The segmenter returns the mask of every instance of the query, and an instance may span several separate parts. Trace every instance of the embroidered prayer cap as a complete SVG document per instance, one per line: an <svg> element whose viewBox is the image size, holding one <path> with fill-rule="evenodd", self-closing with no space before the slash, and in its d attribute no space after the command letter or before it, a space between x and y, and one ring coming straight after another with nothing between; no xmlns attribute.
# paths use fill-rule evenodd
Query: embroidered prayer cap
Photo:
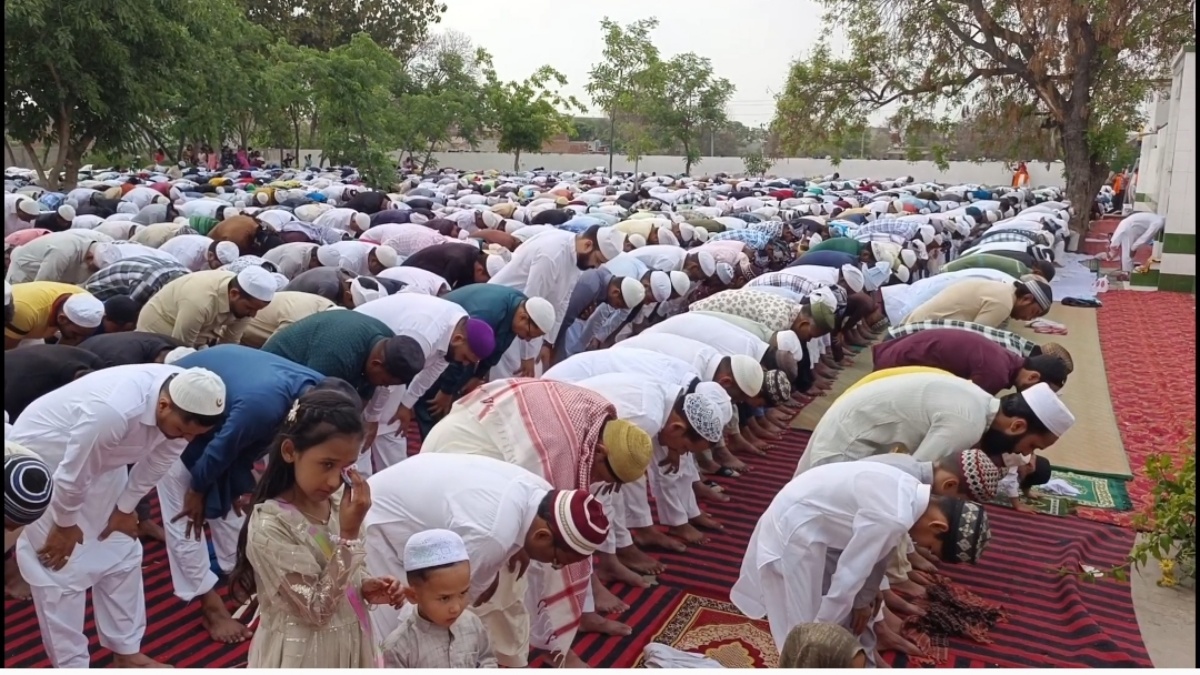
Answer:
<svg viewBox="0 0 1200 675"><path fill-rule="evenodd" d="M6 453L10 448L17 451L12 454L6 454L5 463L4 510L5 519L19 525L28 525L38 520L49 506L52 493L52 472L41 458L33 454L25 454L23 446L6 441Z"/></svg>
<svg viewBox="0 0 1200 675"><path fill-rule="evenodd" d="M700 393L691 393L684 396L683 409L684 415L690 427L702 438L714 444L720 441L725 424L721 422L720 410L716 402Z"/></svg>
<svg viewBox="0 0 1200 675"><path fill-rule="evenodd" d="M481 319L469 318L466 322L465 332L467 345L475 356L481 360L489 357L495 349L495 336L494 331L490 325Z"/></svg>
<svg viewBox="0 0 1200 675"><path fill-rule="evenodd" d="M244 269L237 274L237 285L245 294L256 300L269 303L273 300L276 290L276 284L272 274L259 266L251 266Z"/></svg>
<svg viewBox="0 0 1200 675"><path fill-rule="evenodd" d="M627 420L612 419L604 425L601 441L605 447L608 464L616 478L623 483L631 483L644 476L652 458L652 440L646 432Z"/></svg>
<svg viewBox="0 0 1200 675"><path fill-rule="evenodd" d="M979 502L988 502L995 496L1002 476L999 468L994 461L979 449L969 449L959 453L958 459L961 473L966 481L968 490L972 499Z"/></svg>
<svg viewBox="0 0 1200 675"><path fill-rule="evenodd" d="M718 384L714 382L699 382L694 388L692 393L700 395L706 398L716 407L721 425L723 427L729 424L733 416L733 407L732 402L727 392Z"/></svg>
<svg viewBox="0 0 1200 675"><path fill-rule="evenodd" d="M646 293L645 288L641 282L631 277L623 277L620 286L621 294L626 307L631 308L638 306L645 298Z"/></svg>
<svg viewBox="0 0 1200 675"><path fill-rule="evenodd" d="M609 522L602 505L594 496L583 490L562 490L555 493L549 525L560 541L573 551L584 556L591 556L607 538L610 528Z"/></svg>
<svg viewBox="0 0 1200 675"><path fill-rule="evenodd" d="M791 384L786 374L782 370L776 369L765 372L763 390L765 394L766 402L768 406L776 406L785 402L790 399L792 392Z"/></svg>
<svg viewBox="0 0 1200 675"><path fill-rule="evenodd" d="M1022 397L1041 423L1046 427L1049 432L1060 438L1075 424L1075 418L1060 397L1045 383L1038 383L1020 393Z"/></svg>
<svg viewBox="0 0 1200 675"><path fill-rule="evenodd" d="M611 260L623 252L626 238L625 233L612 227L603 227L598 230L596 237L600 252L606 260Z"/></svg>
<svg viewBox="0 0 1200 675"><path fill-rule="evenodd" d="M655 270L650 275L650 290L655 303L660 303L665 302L670 299L672 288L672 283L671 278L667 273Z"/></svg>
<svg viewBox="0 0 1200 675"><path fill-rule="evenodd" d="M1073 373L1073 359L1066 347L1059 343L1049 342L1041 345L1041 354L1055 356L1064 362L1067 368L1068 374Z"/></svg>
<svg viewBox="0 0 1200 675"><path fill-rule="evenodd" d="M69 297L62 307L63 313L70 322L83 328L95 328L101 325L105 315L104 304L90 293L79 293Z"/></svg>
<svg viewBox="0 0 1200 675"><path fill-rule="evenodd" d="M732 266L724 262L716 263L715 271L718 278L723 284L729 284L733 281L734 275L734 270Z"/></svg>
<svg viewBox="0 0 1200 675"><path fill-rule="evenodd" d="M865 276L861 270L851 264L846 264L841 267L841 275L850 290L856 293L862 291L865 284Z"/></svg>
<svg viewBox="0 0 1200 675"><path fill-rule="evenodd" d="M556 313L551 303L543 298L538 297L528 298L524 304L525 309L535 326L545 334L548 334L553 329L556 318Z"/></svg>
<svg viewBox="0 0 1200 675"><path fill-rule="evenodd" d="M355 307L360 306L374 300L387 296L389 291L376 280L368 277L356 277L351 282L350 289L353 302Z"/></svg>
<svg viewBox="0 0 1200 675"><path fill-rule="evenodd" d="M949 528L943 539L942 558L947 562L976 564L991 538L991 533L987 515L983 508L975 503L957 499L948 499L943 502L949 506L947 514Z"/></svg>
<svg viewBox="0 0 1200 675"><path fill-rule="evenodd" d="M857 637L841 625L826 623L802 623L791 629L780 653L779 667L784 668L850 668L853 660L864 650Z"/></svg>
<svg viewBox="0 0 1200 675"><path fill-rule="evenodd" d="M744 394L751 397L757 396L762 391L764 376L764 371L759 362L748 356L739 354L731 357L731 370L735 383Z"/></svg>
<svg viewBox="0 0 1200 675"><path fill-rule="evenodd" d="M453 531L442 529L432 529L413 534L404 545L403 564L406 572L410 572L451 565L457 563L469 561L468 551L462 537Z"/></svg>
<svg viewBox="0 0 1200 675"><path fill-rule="evenodd" d="M1018 287L1026 289L1035 300L1043 312L1047 312L1051 309L1053 302L1053 292L1051 287L1047 282L1036 276L1032 275L1025 275L1015 283Z"/></svg>
<svg viewBox="0 0 1200 675"><path fill-rule="evenodd" d="M190 368L172 378L168 386L168 393L173 404L180 409L193 414L209 417L222 414L225 409L226 388L221 378L211 371L200 368Z"/></svg>

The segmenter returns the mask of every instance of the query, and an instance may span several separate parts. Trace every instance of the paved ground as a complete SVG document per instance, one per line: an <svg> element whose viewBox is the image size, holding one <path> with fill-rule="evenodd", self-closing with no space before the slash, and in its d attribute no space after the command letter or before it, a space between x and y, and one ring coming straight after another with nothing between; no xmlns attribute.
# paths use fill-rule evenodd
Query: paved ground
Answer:
<svg viewBox="0 0 1200 675"><path fill-rule="evenodd" d="M1137 619L1145 645L1155 668L1196 668L1196 596L1194 587L1186 588L1177 587L1163 588L1157 585L1161 573L1156 562L1152 561L1145 569L1132 575L1132 596Z"/></svg>

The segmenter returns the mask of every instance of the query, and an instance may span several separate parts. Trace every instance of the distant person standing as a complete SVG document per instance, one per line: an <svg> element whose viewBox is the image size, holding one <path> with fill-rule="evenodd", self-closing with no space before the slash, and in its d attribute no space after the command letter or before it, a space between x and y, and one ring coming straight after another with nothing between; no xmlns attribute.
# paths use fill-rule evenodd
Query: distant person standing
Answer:
<svg viewBox="0 0 1200 675"><path fill-rule="evenodd" d="M1127 185L1127 179L1124 169L1113 175L1112 184L1113 193L1112 202L1112 209L1114 214L1123 214L1123 210Z"/></svg>
<svg viewBox="0 0 1200 675"><path fill-rule="evenodd" d="M1018 188L1027 186L1030 181L1029 171L1025 162L1021 160L1018 164L1014 172L1012 183L1012 188Z"/></svg>

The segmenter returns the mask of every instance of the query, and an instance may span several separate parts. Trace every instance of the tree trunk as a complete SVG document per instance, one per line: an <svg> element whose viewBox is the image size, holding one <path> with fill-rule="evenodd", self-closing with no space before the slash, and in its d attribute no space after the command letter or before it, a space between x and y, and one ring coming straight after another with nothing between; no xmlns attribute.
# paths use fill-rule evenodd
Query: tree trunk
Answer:
<svg viewBox="0 0 1200 675"><path fill-rule="evenodd" d="M690 176L691 172L692 160L689 143L684 142L683 147L685 158L685 175Z"/></svg>
<svg viewBox="0 0 1200 675"><path fill-rule="evenodd" d="M521 153L519 149L514 152L514 163L513 168L514 172L519 171L520 155Z"/></svg>
<svg viewBox="0 0 1200 675"><path fill-rule="evenodd" d="M430 141L430 143L421 167L421 172L424 173L427 169L431 160L433 152L436 146L436 140Z"/></svg>
<svg viewBox="0 0 1200 675"><path fill-rule="evenodd" d="M616 115L615 110L610 112L610 132L608 146L608 175L611 176L613 172L614 157L615 149L615 135Z"/></svg>
<svg viewBox="0 0 1200 675"><path fill-rule="evenodd" d="M1090 224L1091 207L1099 190L1107 177L1109 170L1108 164L1092 151L1087 137L1085 121L1070 119L1062 126L1062 140L1067 196L1075 212L1069 224L1071 230L1080 234L1081 240L1086 233Z"/></svg>

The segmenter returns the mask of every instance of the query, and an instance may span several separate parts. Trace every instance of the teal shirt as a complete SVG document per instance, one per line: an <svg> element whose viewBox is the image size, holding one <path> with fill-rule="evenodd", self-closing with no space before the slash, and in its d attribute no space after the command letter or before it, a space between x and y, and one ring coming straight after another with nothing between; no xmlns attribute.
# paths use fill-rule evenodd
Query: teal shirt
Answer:
<svg viewBox="0 0 1200 675"><path fill-rule="evenodd" d="M850 254L858 256L862 248L863 244L855 239L844 237L834 237L820 242L816 245L809 248L808 252L823 251L836 251Z"/></svg>
<svg viewBox="0 0 1200 675"><path fill-rule="evenodd" d="M335 377L345 380L355 387L364 402L369 401L376 388L366 380L364 368L371 351L379 341L393 337L395 333L380 321L359 312L335 309L316 313L278 331L263 346L261 351L277 355L310 368L327 377Z"/></svg>
<svg viewBox="0 0 1200 675"><path fill-rule="evenodd" d="M515 313L528 297L519 291L502 285L485 283L483 284L471 284L452 291L441 297L461 306L469 316L483 321L492 327L495 335L495 347L491 356L480 362L474 373L484 375L497 364L516 338L512 326ZM458 382L446 382L447 385L462 385ZM459 378L446 378L451 381Z"/></svg>

